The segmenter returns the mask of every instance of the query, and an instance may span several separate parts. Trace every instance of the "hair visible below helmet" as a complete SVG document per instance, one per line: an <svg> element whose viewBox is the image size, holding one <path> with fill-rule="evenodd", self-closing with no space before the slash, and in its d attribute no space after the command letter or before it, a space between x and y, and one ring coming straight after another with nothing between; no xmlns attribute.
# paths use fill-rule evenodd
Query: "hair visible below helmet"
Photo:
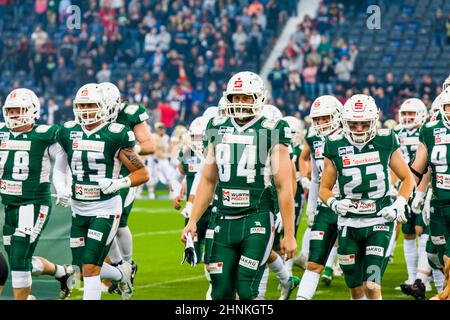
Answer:
<svg viewBox="0 0 450 320"><path fill-rule="evenodd" d="M281 112L276 106L272 105L264 105L262 109L261 114L270 120L278 120L282 118L283 116Z"/></svg>
<svg viewBox="0 0 450 320"><path fill-rule="evenodd" d="M116 85L112 83L108 82L103 82L99 84L99 87L102 91L104 105L106 106L107 114L107 121L115 122L118 116L120 110L121 104L121 97L120 92Z"/></svg>
<svg viewBox="0 0 450 320"><path fill-rule="evenodd" d="M241 119L252 117L260 113L263 107L267 94L264 82L260 76L252 72L245 71L235 74L229 81L226 90L223 94L223 96L226 100L226 105L224 108L224 116ZM232 95L248 95L253 97L253 103L232 103Z"/></svg>
<svg viewBox="0 0 450 320"><path fill-rule="evenodd" d="M203 113L202 116L207 117L205 118L210 118L217 117L219 114L219 108L216 106L210 106L212 107L208 107Z"/></svg>
<svg viewBox="0 0 450 320"><path fill-rule="evenodd" d="M75 121L80 124L85 125L89 125L94 124L107 119L107 112L103 97L102 91L98 84L94 83L89 83L82 86L77 92L73 103L74 105L74 109ZM87 108L79 108L83 104L93 104L95 107ZM94 114L94 116L90 115Z"/></svg>
<svg viewBox="0 0 450 320"><path fill-rule="evenodd" d="M426 121L427 113L427 109L424 103L420 99L414 98L409 98L403 102L398 111L399 115L399 122L403 127L407 129L411 129L417 126L421 125ZM415 112L415 116L407 116L402 114L406 112ZM413 119L413 123L406 123L406 119Z"/></svg>
<svg viewBox="0 0 450 320"><path fill-rule="evenodd" d="M190 142L192 146L195 150L196 151L202 154L204 149L203 145L203 141L207 125L210 118L204 116L200 116L200 117L195 118L190 125L188 131L190 139Z"/></svg>
<svg viewBox="0 0 450 320"><path fill-rule="evenodd" d="M287 116L282 118L282 119L286 121L291 130L292 136L292 142L296 145L300 144L302 131L302 124L300 120L295 117L291 116Z"/></svg>
<svg viewBox="0 0 450 320"><path fill-rule="evenodd" d="M441 94L439 100L440 111L442 118L442 119L447 126L450 126L450 111L446 112L445 111L445 107L446 105L450 105L450 87L447 87Z"/></svg>
<svg viewBox="0 0 450 320"><path fill-rule="evenodd" d="M324 95L317 98L312 104L310 112L310 116L312 120L312 126L315 132L320 136L325 137L339 128L341 123L340 120L342 109L343 108L342 104L338 99L333 96L329 95ZM330 116L330 122L323 124L319 124L314 121L314 117L315 118L324 116Z"/></svg>
<svg viewBox="0 0 450 320"><path fill-rule="evenodd" d="M28 89L24 88L19 88L10 92L7 97L3 106L3 115L5 120L6 126L10 129L16 128L32 124L40 117L40 102L38 98L34 92ZM19 108L19 115L9 115L10 111L7 109L16 109Z"/></svg>
<svg viewBox="0 0 450 320"><path fill-rule="evenodd" d="M379 110L373 97L362 94L358 94L349 98L343 107L341 118L342 117L343 132L348 139L357 145L364 145L376 136L377 128L377 124L379 117ZM369 129L366 131L359 132L350 130L349 122L364 122L366 121L370 122Z"/></svg>

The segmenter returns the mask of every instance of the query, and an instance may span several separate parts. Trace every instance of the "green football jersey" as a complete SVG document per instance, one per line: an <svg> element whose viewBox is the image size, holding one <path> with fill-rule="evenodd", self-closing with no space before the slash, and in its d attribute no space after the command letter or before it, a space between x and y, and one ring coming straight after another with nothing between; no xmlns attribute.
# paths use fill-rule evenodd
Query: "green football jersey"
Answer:
<svg viewBox="0 0 450 320"><path fill-rule="evenodd" d="M205 138L214 149L216 163L218 168L219 181L217 187L219 196L218 203L218 212L222 215L238 215L249 214L259 210L274 210L274 203L271 190L273 176L270 165L270 150L278 144L289 145L291 137L290 128L284 120L273 121L261 116L257 116L245 125L240 127L232 118L214 118L209 121Z"/></svg>
<svg viewBox="0 0 450 320"><path fill-rule="evenodd" d="M130 104L124 103L119 112L116 122L127 126L133 130L134 126L138 124L146 121L149 117L146 111L145 107L139 104ZM124 177L129 175L130 171L123 165L121 170L120 175Z"/></svg>
<svg viewBox="0 0 450 320"><path fill-rule="evenodd" d="M118 123L105 123L90 132L83 130L82 126L73 121L65 122L61 128L58 135L58 141L67 154L68 158L68 163L72 173L73 181L72 185L73 199L81 201L93 201L106 200L118 194L118 192L106 195L101 192L97 182L101 178L118 178L122 163L118 160L118 154L121 149L127 147L133 147L135 143L135 138L133 133L130 128Z"/></svg>
<svg viewBox="0 0 450 320"><path fill-rule="evenodd" d="M57 133L59 128L55 125L50 126L44 125L35 125L30 132L18 133L12 133L3 122L0 126L0 191L3 205L19 205L36 204L51 205L50 180L50 173L51 163L48 148L56 142Z"/></svg>
<svg viewBox="0 0 450 320"><path fill-rule="evenodd" d="M393 131L397 134L400 145L401 150L404 157L407 163L410 163L414 159L416 151L417 151L419 142L419 134L420 128L415 128L410 130L402 128L401 126L396 126Z"/></svg>
<svg viewBox="0 0 450 320"><path fill-rule="evenodd" d="M325 139L315 134L315 131L311 129L311 126L307 131L305 140L309 146L310 150L310 156L312 160L313 158L315 162L317 167L319 179L319 182L322 175L322 174L324 163L324 158L323 153L324 151Z"/></svg>
<svg viewBox="0 0 450 320"><path fill-rule="evenodd" d="M296 176L300 176L299 160L301 152L302 152L303 148L303 146L302 145L298 145L294 147L294 151L292 159L294 161L295 165L296 172ZM304 191L300 182L301 181L297 181L297 195L299 194L303 194L304 192Z"/></svg>
<svg viewBox="0 0 450 320"><path fill-rule="evenodd" d="M390 197L386 196L389 189L390 180L389 171L389 165L391 156L396 149L400 147L397 137L393 131L388 129L379 129L375 137L360 149L350 143L348 139L341 133L336 133L330 136L326 139L323 156L332 161L337 171L337 181L340 193L343 197L353 200L349 211L345 217L348 218L375 218L378 211L392 203Z"/></svg>
<svg viewBox="0 0 450 320"><path fill-rule="evenodd" d="M189 198L193 182L195 178L196 173L199 172L202 162L202 160L190 149L186 152L180 151L178 159L182 165L184 171L186 175L186 198Z"/></svg>
<svg viewBox="0 0 450 320"><path fill-rule="evenodd" d="M425 123L420 130L419 140L427 147L428 153L427 161L431 168L431 179L433 194L433 200L443 204L447 204L450 203L450 170L449 166L450 162L450 130L444 124L442 120L438 120Z"/></svg>

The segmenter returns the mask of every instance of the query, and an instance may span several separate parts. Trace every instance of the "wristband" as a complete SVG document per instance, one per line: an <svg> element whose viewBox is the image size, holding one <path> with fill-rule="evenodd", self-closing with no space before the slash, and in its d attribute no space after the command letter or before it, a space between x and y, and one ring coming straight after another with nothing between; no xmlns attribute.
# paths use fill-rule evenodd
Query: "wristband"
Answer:
<svg viewBox="0 0 450 320"><path fill-rule="evenodd" d="M335 199L337 198L331 197L327 200L327 203L326 203L329 208L332 208L333 203L337 200Z"/></svg>

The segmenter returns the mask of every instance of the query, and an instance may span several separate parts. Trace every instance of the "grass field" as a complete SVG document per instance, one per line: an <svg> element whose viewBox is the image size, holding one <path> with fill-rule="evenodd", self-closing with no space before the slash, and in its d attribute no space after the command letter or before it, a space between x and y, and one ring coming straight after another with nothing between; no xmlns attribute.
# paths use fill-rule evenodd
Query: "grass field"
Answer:
<svg viewBox="0 0 450 320"><path fill-rule="evenodd" d="M208 286L203 274L203 264L192 267L186 264L180 265L184 247L180 240L181 231L184 224L184 219L177 210L172 209L170 200L136 200L129 222L134 238L134 259L138 264L138 271L135 283L135 299L182 299L203 300ZM383 288L382 293L383 299L396 300L402 299L413 300L413 298L409 297L394 289L407 278L403 254L403 239L400 235L394 255L394 263L389 265L383 279ZM331 300L349 300L349 294L342 277L336 277L329 288L320 283L314 299ZM266 299L278 299L279 295L277 288L278 282L275 275L271 272L267 291ZM298 241L300 250L301 236L306 226L306 219L302 219ZM120 295L104 293L102 299L121 299ZM82 292L75 289L70 299L82 299ZM293 274L302 277L303 270L294 266ZM295 299L296 291L291 295L291 299ZM435 293L429 292L426 297L430 297Z"/></svg>

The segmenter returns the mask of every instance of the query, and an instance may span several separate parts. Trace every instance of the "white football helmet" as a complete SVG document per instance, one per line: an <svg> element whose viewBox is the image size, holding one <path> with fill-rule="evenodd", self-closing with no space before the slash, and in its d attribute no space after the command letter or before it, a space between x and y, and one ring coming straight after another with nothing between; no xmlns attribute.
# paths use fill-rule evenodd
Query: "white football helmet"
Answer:
<svg viewBox="0 0 450 320"><path fill-rule="evenodd" d="M108 82L103 82L99 84L99 87L102 91L103 97L103 101L106 107L107 113L107 121L115 122L119 113L121 105L121 95L119 90L115 84Z"/></svg>
<svg viewBox="0 0 450 320"><path fill-rule="evenodd" d="M343 107L341 103L338 99L333 96L329 95L324 95L315 99L311 107L310 116L313 122L312 126L314 130L319 136L325 137L340 127L340 122L341 114ZM330 121L324 124L318 124L315 118L323 116L330 116Z"/></svg>
<svg viewBox="0 0 450 320"><path fill-rule="evenodd" d="M224 115L227 117L242 119L255 116L261 112L264 103L266 99L267 93L264 82L260 76L252 72L245 71L235 74L229 81L226 90L223 94L223 97L227 100L224 110ZM239 94L249 95L253 97L253 103L232 103L232 96Z"/></svg>
<svg viewBox="0 0 450 320"><path fill-rule="evenodd" d="M225 117L224 110L227 105L227 99L223 96L222 96L219 101L218 106L218 113L219 117Z"/></svg>
<svg viewBox="0 0 450 320"><path fill-rule="evenodd" d="M40 116L40 102L38 98L34 92L28 89L24 88L19 88L10 92L6 99L2 109L3 109L3 114L7 128L11 129L20 127L35 123L35 122ZM19 109L18 114L11 114L11 110L8 109Z"/></svg>
<svg viewBox="0 0 450 320"><path fill-rule="evenodd" d="M292 142L296 145L300 144L302 129L302 124L300 120L295 117L291 116L288 116L281 118L286 121L289 126L291 130L292 136Z"/></svg>
<svg viewBox="0 0 450 320"><path fill-rule="evenodd" d="M219 108L216 106L210 106L212 107L208 107L203 113L202 116L207 118L211 118L216 117L219 115Z"/></svg>
<svg viewBox="0 0 450 320"><path fill-rule="evenodd" d="M270 105L264 105L261 113L262 115L271 120L278 120L282 118L283 116L281 112L276 106Z"/></svg>
<svg viewBox="0 0 450 320"><path fill-rule="evenodd" d="M205 133L206 128L210 118L204 116L200 116L200 117L195 118L190 125L189 128L188 132L190 137L190 142L192 146L195 150L196 151L202 154L204 149L203 146L203 141Z"/></svg>
<svg viewBox="0 0 450 320"><path fill-rule="evenodd" d="M446 89L446 88L450 87L450 76L448 76L445 80L442 87L442 91L445 91Z"/></svg>
<svg viewBox="0 0 450 320"><path fill-rule="evenodd" d="M442 119L446 125L450 125L450 111L446 112L445 111L445 107L446 105L450 105L450 87L447 87L441 94L439 100L440 111L442 118Z"/></svg>
<svg viewBox="0 0 450 320"><path fill-rule="evenodd" d="M436 114L436 113L440 111L440 99L442 95L443 92L441 92L434 100L431 105L430 110L430 117L431 117Z"/></svg>
<svg viewBox="0 0 450 320"><path fill-rule="evenodd" d="M356 145L364 145L376 136L377 128L377 124L379 117L379 110L373 97L362 94L356 94L347 100L343 107L342 116L341 114L342 119L343 131L346 137ZM368 129L363 131L352 130L353 124L355 122L368 122Z"/></svg>
<svg viewBox="0 0 450 320"><path fill-rule="evenodd" d="M426 121L427 113L427 109L424 103L420 99L414 98L409 98L403 102L398 111L399 115L399 121L402 126L407 129L411 129L417 126L421 125ZM415 116L408 116L404 114L406 112L415 112ZM406 121L410 119L414 120L410 124Z"/></svg>
<svg viewBox="0 0 450 320"><path fill-rule="evenodd" d="M94 83L89 83L82 86L77 92L73 103L74 105L74 109L75 121L80 124L85 125L95 124L96 123L107 119L107 112L102 93L102 91L98 84ZM91 106L88 109L82 106L90 103Z"/></svg>

